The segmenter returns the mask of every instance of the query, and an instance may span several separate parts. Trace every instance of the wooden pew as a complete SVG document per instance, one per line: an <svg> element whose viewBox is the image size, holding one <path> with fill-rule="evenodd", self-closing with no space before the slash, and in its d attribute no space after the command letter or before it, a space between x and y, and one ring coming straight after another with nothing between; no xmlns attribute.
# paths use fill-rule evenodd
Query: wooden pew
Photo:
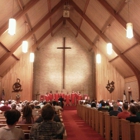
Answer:
<svg viewBox="0 0 140 140"><path fill-rule="evenodd" d="M97 110L95 110L95 131L99 133L99 111Z"/></svg>
<svg viewBox="0 0 140 140"><path fill-rule="evenodd" d="M140 140L140 123L135 123L134 129L135 131L135 140Z"/></svg>
<svg viewBox="0 0 140 140"><path fill-rule="evenodd" d="M102 135L104 137L105 123L105 121L104 112L100 111L99 112L98 116L99 114L99 131L100 135Z"/></svg>
<svg viewBox="0 0 140 140"><path fill-rule="evenodd" d="M108 113L104 113L105 119L105 140L111 140L111 133L112 129L111 124L111 117Z"/></svg>
<svg viewBox="0 0 140 140"><path fill-rule="evenodd" d="M135 136L134 129L135 124L134 123L130 123L129 121L122 119L121 120L121 128L122 132L121 130L122 134L121 132L122 138L122 140L135 140ZM139 131L139 133L140 133L140 132Z"/></svg>
<svg viewBox="0 0 140 140"><path fill-rule="evenodd" d="M89 126L92 126L92 108L89 108L89 123L88 121Z"/></svg>
<svg viewBox="0 0 140 140"><path fill-rule="evenodd" d="M92 127L95 131L95 110L97 109L92 109Z"/></svg>
<svg viewBox="0 0 140 140"><path fill-rule="evenodd" d="M112 128L112 139L115 140L119 140L121 135L121 120L116 116L111 116Z"/></svg>

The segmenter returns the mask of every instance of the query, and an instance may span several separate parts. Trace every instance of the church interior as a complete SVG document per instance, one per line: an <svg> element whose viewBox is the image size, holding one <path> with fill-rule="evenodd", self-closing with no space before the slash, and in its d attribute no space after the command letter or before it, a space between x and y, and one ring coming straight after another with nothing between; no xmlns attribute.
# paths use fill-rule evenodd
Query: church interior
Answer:
<svg viewBox="0 0 140 140"><path fill-rule="evenodd" d="M45 105L46 101L50 101L50 97L53 102L60 99L57 94L60 94L67 97L64 104L63 98L59 101L64 105L59 111L56 111L62 122L61 126L63 129L63 140L121 140L139 140L140 123L135 123L140 121L140 33L140 0L0 0L0 76L0 140L1 138L1 128L7 124L1 109L7 101L13 101L17 105L24 103L24 107L19 107L20 112L24 117L24 108L34 104L36 108L34 110L37 114L30 123L31 129L35 119L41 116ZM124 110L128 112L129 117L139 115L139 118L132 123L124 119L118 119L117 115ZM109 113L111 107L114 112L116 106L117 109L122 108L120 112L117 110L118 114L112 117ZM88 99L88 101L92 101L90 106L82 101L82 99ZM50 120L52 121L54 116L54 108L49 105L53 113ZM135 112L132 103L139 103ZM31 133L29 129L24 131L25 135L28 130L28 140ZM74 101L72 98L72 93L74 93ZM45 116L43 122L47 120L44 112ZM98 102L105 99L105 102ZM127 102L126 110L124 105ZM105 113L104 105L107 108ZM101 106L102 111L98 110ZM29 128L29 125L24 125ZM23 124L18 127L23 127ZM34 137L35 133L31 135ZM42 101L46 98L45 102Z"/></svg>
<svg viewBox="0 0 140 140"><path fill-rule="evenodd" d="M18 94L22 100L26 100L39 99L39 95L45 94L47 92L52 91L54 94L56 90L70 93L73 91L80 91L82 95L87 94L93 99L101 100L102 99L110 99L112 100L123 99L124 92L128 99L130 91L134 100L138 100L140 95L140 67L139 63L140 55L140 46L139 42L140 38L140 29L138 16L140 12L140 0L56 0L11 0L9 1L1 0L0 19L1 19L0 26L0 91L4 90L6 99L14 99ZM16 32L10 35L10 28L9 23L10 19L15 19L16 23ZM23 45L23 41L28 41L28 51L22 49L27 47ZM34 57L34 62L30 62L30 53L32 53ZM111 85L110 83L113 83L113 88L110 92L107 87ZM97 54L100 55L101 62L97 63ZM111 47L107 53L107 45L109 42L112 47ZM128 37L126 34L128 29L130 31ZM20 88L18 93L14 88ZM12 25L12 29L14 29L14 25Z"/></svg>

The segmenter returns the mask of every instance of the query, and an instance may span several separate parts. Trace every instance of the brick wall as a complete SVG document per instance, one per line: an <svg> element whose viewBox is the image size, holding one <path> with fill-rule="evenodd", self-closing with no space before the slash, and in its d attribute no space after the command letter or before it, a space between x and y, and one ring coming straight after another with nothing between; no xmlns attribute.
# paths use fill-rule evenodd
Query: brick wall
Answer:
<svg viewBox="0 0 140 140"><path fill-rule="evenodd" d="M93 54L89 52L81 45L77 42L75 37L74 34L67 29L62 28L62 29L57 32L50 40L42 45L39 51L36 51L35 55L34 70L34 79L33 88L34 94L38 92L41 94L45 94L45 93L50 91L51 89L53 92L53 94L56 90L60 91L63 89L62 84L62 77L63 57L62 50L56 48L63 46L63 37L66 37L66 47L71 47L71 49L67 49L65 54L66 58L65 65L66 63L65 70L65 87L64 91L67 92L72 92L72 90L76 91L80 90L82 94L87 93L92 97L93 97L93 72L94 74L92 62L93 64Z"/></svg>

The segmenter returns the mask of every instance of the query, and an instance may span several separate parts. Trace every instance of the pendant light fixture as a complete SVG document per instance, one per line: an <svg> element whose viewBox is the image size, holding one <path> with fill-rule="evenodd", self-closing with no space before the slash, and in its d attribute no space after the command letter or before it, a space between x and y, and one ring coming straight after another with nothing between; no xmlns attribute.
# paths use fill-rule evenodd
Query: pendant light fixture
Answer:
<svg viewBox="0 0 140 140"><path fill-rule="evenodd" d="M98 54L98 49L99 41L98 39L97 46L97 50L96 59L96 63L100 64L101 62L101 56L99 52Z"/></svg>
<svg viewBox="0 0 140 140"><path fill-rule="evenodd" d="M28 41L24 40L22 43L22 51L23 53L27 53L28 51ZM27 23L25 21L25 34L26 32L26 25Z"/></svg>
<svg viewBox="0 0 140 140"><path fill-rule="evenodd" d="M129 4L130 0L127 0L128 10L128 19L129 21L126 25L126 37L130 39L133 37L133 25L130 21L130 15L129 8Z"/></svg>
<svg viewBox="0 0 140 140"><path fill-rule="evenodd" d="M35 57L33 52L31 52L30 55L30 62L34 62L34 57Z"/></svg>
<svg viewBox="0 0 140 140"><path fill-rule="evenodd" d="M11 35L15 35L16 31L16 20L14 18L10 18L9 21L8 29L8 33ZM14 0L13 1L13 6L12 15L13 17L14 4Z"/></svg>
<svg viewBox="0 0 140 140"><path fill-rule="evenodd" d="M107 54L110 55L112 54L112 43L110 42L108 43L107 44ZM109 27L109 38L110 36L110 26L112 25L107 26Z"/></svg>

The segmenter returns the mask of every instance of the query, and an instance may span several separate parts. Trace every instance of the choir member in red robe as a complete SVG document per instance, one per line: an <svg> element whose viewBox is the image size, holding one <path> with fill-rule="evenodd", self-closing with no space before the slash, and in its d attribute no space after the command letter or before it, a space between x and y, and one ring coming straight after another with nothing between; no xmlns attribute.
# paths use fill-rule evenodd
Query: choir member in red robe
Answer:
<svg viewBox="0 0 140 140"><path fill-rule="evenodd" d="M47 102L49 102L50 101L48 91L45 96L46 103Z"/></svg>
<svg viewBox="0 0 140 140"><path fill-rule="evenodd" d="M54 97L55 101L58 101L59 97L58 91L56 91L56 94L55 92Z"/></svg>
<svg viewBox="0 0 140 140"><path fill-rule="evenodd" d="M82 100L82 96L80 92L78 91L76 95L76 103L77 105L79 101Z"/></svg>
<svg viewBox="0 0 140 140"><path fill-rule="evenodd" d="M75 105L75 100L76 96L74 90L71 94L71 105Z"/></svg>
<svg viewBox="0 0 140 140"><path fill-rule="evenodd" d="M69 93L68 95L68 91L67 94L65 96L66 106L70 106L70 101L71 97Z"/></svg>
<svg viewBox="0 0 140 140"><path fill-rule="evenodd" d="M64 94L62 90L60 94L59 95L59 99L60 97L64 98Z"/></svg>
<svg viewBox="0 0 140 140"><path fill-rule="evenodd" d="M49 93L49 98L52 103L53 100L53 94L51 90Z"/></svg>

